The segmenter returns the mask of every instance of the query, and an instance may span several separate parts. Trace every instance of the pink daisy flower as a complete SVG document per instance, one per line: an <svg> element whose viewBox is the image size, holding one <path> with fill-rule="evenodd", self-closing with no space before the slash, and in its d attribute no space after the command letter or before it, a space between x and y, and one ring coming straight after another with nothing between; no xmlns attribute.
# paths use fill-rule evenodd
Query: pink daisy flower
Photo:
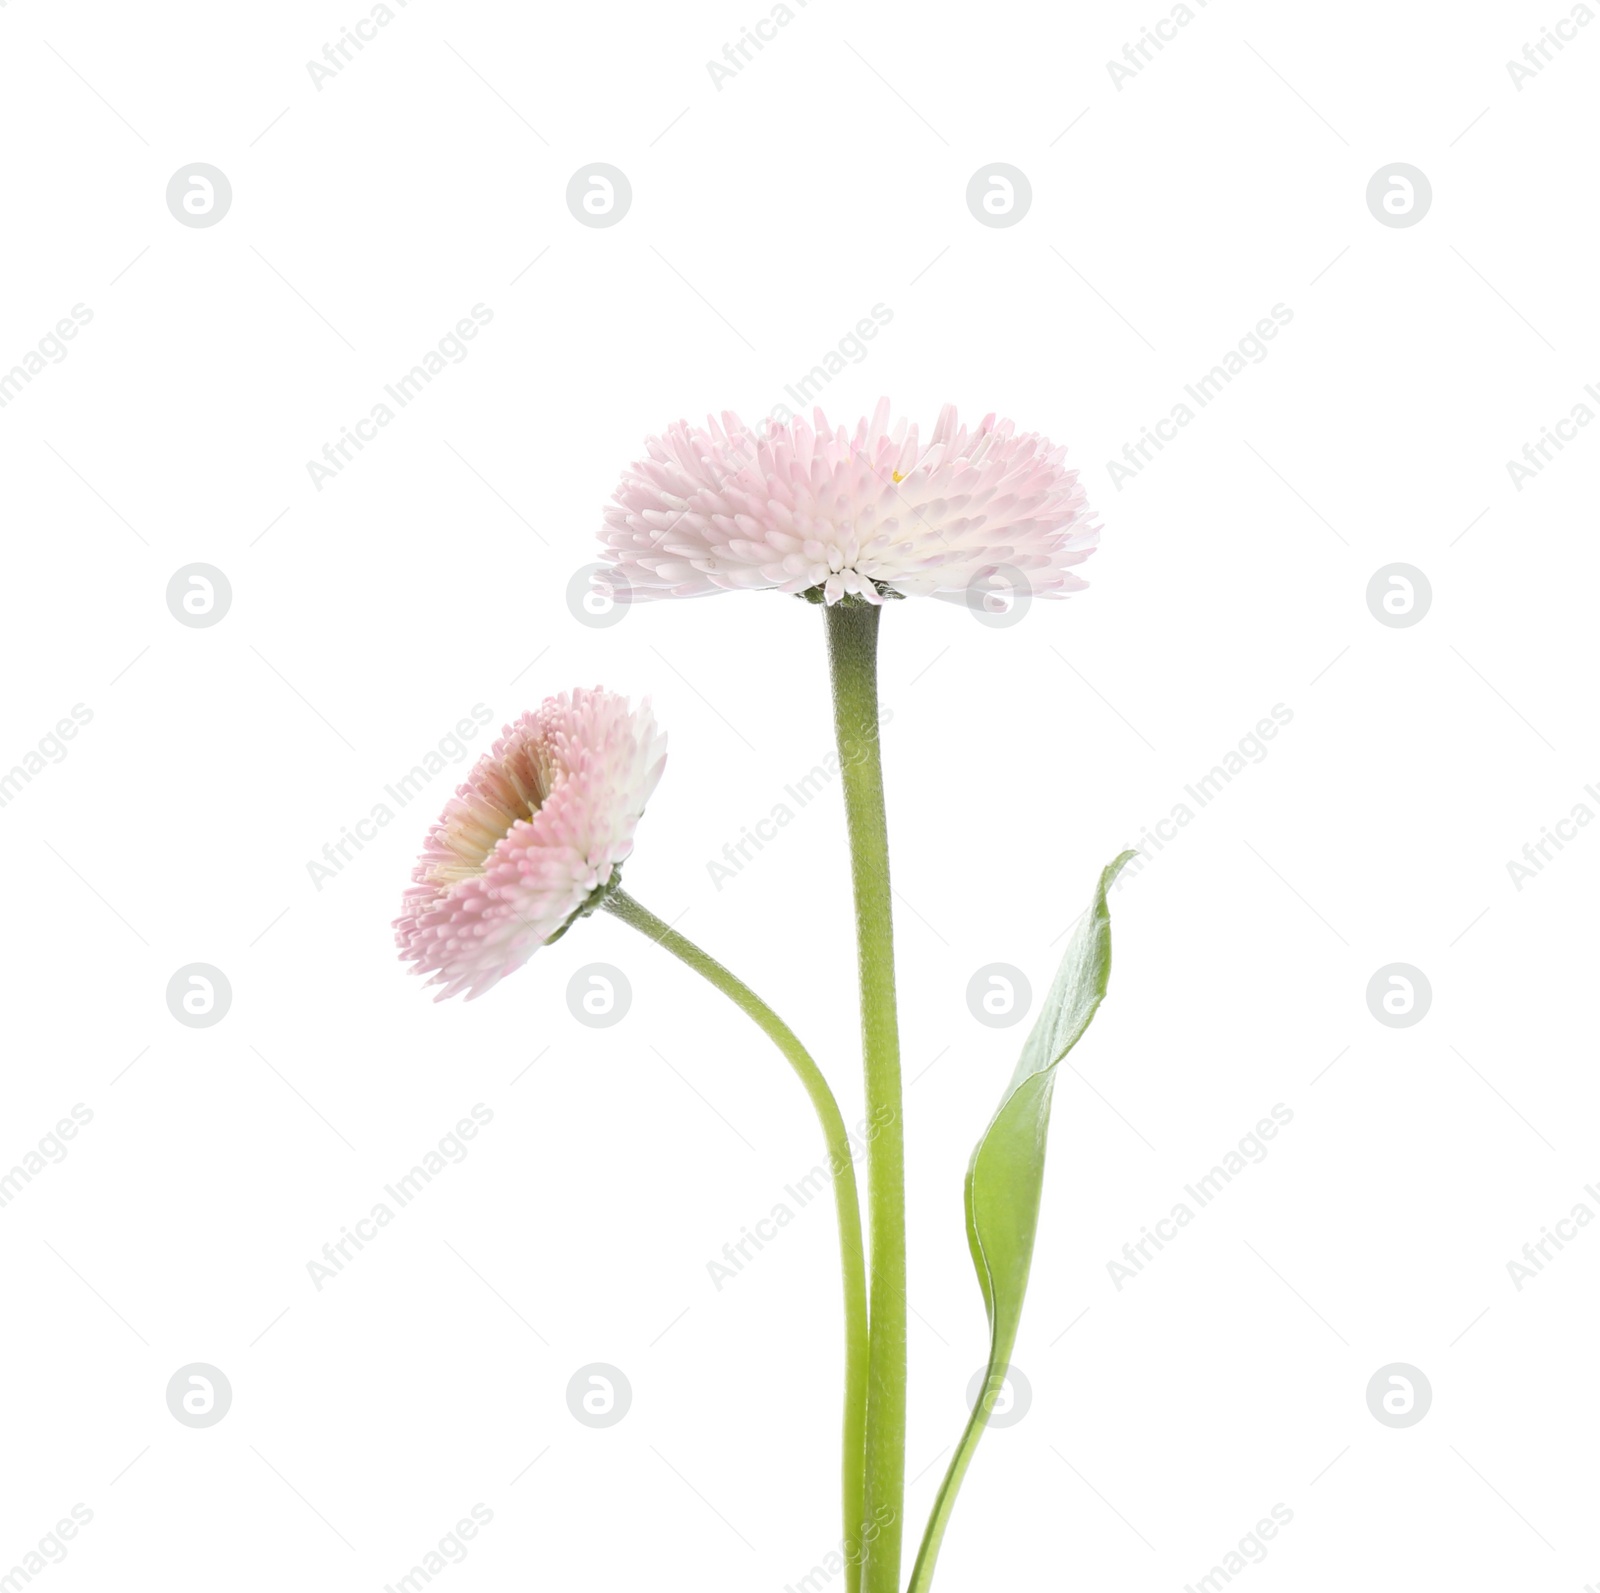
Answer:
<svg viewBox="0 0 1600 1593"><path fill-rule="evenodd" d="M524 713L477 763L428 835L395 926L402 959L443 987L437 1001L465 991L473 999L518 968L581 913L593 910L633 848L635 827L664 767L666 739L657 730L646 699L636 711L619 694L582 688L546 700L536 713Z"/></svg>
<svg viewBox="0 0 1600 1593"><path fill-rule="evenodd" d="M1061 596L1087 585L1070 571L1092 553L1099 536L1076 472L1065 468L1065 449L989 415L970 432L947 405L925 444L903 418L891 428L888 399L853 432L832 431L819 408L814 423L767 421L759 435L730 413L700 429L680 420L647 442L648 456L628 468L606 512L602 541L618 576L610 584L618 600L707 594L726 589L818 590L830 605L850 593L875 604L885 596L967 592L1000 569L1021 571L1034 595Z"/></svg>

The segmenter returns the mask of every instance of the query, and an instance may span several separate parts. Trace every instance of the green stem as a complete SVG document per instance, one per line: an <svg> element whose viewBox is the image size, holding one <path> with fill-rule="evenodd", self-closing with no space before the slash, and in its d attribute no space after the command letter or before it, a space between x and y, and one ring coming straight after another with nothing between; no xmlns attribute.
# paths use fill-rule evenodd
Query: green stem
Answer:
<svg viewBox="0 0 1600 1593"><path fill-rule="evenodd" d="M1009 1342L1002 1351L998 1345L992 1349L983 1392L964 1429L940 1486L914 1565L907 1593L929 1593L939 1553L957 1495L975 1454L978 1442L990 1419L992 1401L1004 1389L1011 1347Z"/></svg>
<svg viewBox="0 0 1600 1593"><path fill-rule="evenodd" d="M871 1247L870 1339L867 1394L864 1518L877 1532L866 1549L865 1593L897 1593L902 1546L907 1392L907 1330L904 1140L887 834L880 753L876 669L880 608L849 597L825 608L837 743L850 844L855 907L869 1142L868 1183Z"/></svg>
<svg viewBox="0 0 1600 1593"><path fill-rule="evenodd" d="M851 1143L837 1103L816 1062L783 1020L738 977L618 887L602 901L603 908L656 942L721 991L773 1041L800 1079L820 1120L827 1146L837 1208L846 1328L846 1364L842 1477L845 1550L849 1569L847 1593L858 1593L862 1553L868 1336L867 1295L860 1212Z"/></svg>

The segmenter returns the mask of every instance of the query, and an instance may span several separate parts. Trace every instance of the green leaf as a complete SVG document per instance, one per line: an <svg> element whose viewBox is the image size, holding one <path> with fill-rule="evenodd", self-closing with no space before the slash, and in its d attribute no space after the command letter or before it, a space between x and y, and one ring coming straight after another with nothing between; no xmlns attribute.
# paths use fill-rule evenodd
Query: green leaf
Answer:
<svg viewBox="0 0 1600 1593"><path fill-rule="evenodd" d="M1127 850L1103 870L1090 908L1078 925L1000 1105L974 1151L966 1177L965 1198L968 1240L989 1320L991 1339L986 1388L964 1431L936 1499L911 1580L909 1593L924 1593L931 1585L935 1561L958 1491L1007 1374L1020 1320L1032 1261L1042 1192L1051 1099L1057 1066L1083 1036L1106 993L1111 964L1110 920L1106 897L1110 885L1135 853Z"/></svg>

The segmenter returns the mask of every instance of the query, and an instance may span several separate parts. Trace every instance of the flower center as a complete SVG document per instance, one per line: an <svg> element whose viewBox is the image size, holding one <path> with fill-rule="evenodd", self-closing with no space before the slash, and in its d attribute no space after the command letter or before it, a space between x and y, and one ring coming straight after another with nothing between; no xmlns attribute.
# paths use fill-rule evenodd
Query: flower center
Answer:
<svg viewBox="0 0 1600 1593"><path fill-rule="evenodd" d="M436 843L443 850L428 877L443 890L463 881L479 877L485 872L489 855L518 822L529 823L548 797L553 783L536 750L525 744L514 749L502 761L475 775L444 817Z"/></svg>

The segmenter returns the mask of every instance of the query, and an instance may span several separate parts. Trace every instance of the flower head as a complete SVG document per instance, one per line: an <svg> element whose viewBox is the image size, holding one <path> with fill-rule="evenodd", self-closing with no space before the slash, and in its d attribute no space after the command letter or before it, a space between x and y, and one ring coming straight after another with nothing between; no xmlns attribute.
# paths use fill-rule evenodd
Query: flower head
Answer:
<svg viewBox="0 0 1600 1593"><path fill-rule="evenodd" d="M394 928L402 959L443 986L438 1001L467 990L469 1000L494 986L599 899L632 851L635 827L664 767L666 738L657 731L647 700L636 710L619 694L582 688L546 700L536 713L524 713L477 763L428 835Z"/></svg>
<svg viewBox="0 0 1600 1593"><path fill-rule="evenodd" d="M615 595L621 600L746 588L802 593L817 589L829 604L851 594L875 604L885 596L961 593L1000 569L1022 571L1033 595L1059 596L1087 585L1070 570L1089 556L1099 539L1077 473L1064 468L1065 449L989 415L970 432L947 405L925 444L903 418L890 429L888 399L882 399L870 420L832 431L819 408L814 423L767 421L759 435L730 413L700 429L680 420L647 442L648 456L628 468L606 511L602 542L616 572Z"/></svg>

